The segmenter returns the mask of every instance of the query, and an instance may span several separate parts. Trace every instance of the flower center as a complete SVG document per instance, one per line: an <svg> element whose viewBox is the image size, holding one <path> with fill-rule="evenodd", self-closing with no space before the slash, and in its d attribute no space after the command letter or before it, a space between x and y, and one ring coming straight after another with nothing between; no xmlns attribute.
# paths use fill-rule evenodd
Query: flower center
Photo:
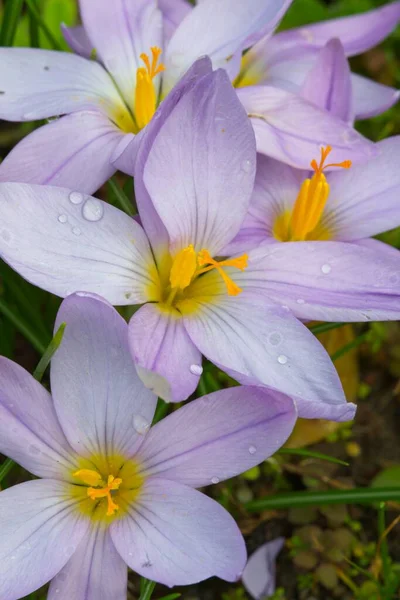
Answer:
<svg viewBox="0 0 400 600"><path fill-rule="evenodd" d="M152 57L151 62L148 55L143 52L140 56L146 67L141 67L137 69L137 76L135 96L135 118L139 130L143 129L151 120L156 110L157 102L157 97L155 85L153 80L158 74L165 70L164 64L158 62L160 56L163 51L157 46L151 48Z"/></svg>
<svg viewBox="0 0 400 600"><path fill-rule="evenodd" d="M82 468L72 473L72 477L78 481L72 487L72 493L79 501L79 510L94 520L100 520L108 522L117 516L125 513L131 503L135 501L142 487L144 480L143 474L139 473L139 465L131 460L126 460L118 455L107 459L94 455L90 460L82 459Z"/></svg>
<svg viewBox="0 0 400 600"><path fill-rule="evenodd" d="M274 224L273 231L274 237L280 241L301 241L313 239L330 239L329 231L322 225L321 220L325 206L329 196L329 185L323 172L327 167L338 167L347 169L351 167L351 161L347 160L340 163L333 163L325 165L325 162L332 149L329 145L325 148L321 148L321 156L319 165L314 158L311 162L311 166L314 171L314 174L311 179L307 178L302 184L298 195L294 205L292 211L286 211L282 214L278 216Z"/></svg>
<svg viewBox="0 0 400 600"><path fill-rule="evenodd" d="M203 249L197 254L192 244L178 252L173 260L170 273L170 284L171 288L166 303L170 305L175 298L177 293L188 287L198 276L211 270L216 269L224 281L228 294L234 296L238 295L242 290L227 274L222 267L234 267L243 271L247 266L247 262L248 258L247 253L235 258L218 261L214 260L206 249Z"/></svg>

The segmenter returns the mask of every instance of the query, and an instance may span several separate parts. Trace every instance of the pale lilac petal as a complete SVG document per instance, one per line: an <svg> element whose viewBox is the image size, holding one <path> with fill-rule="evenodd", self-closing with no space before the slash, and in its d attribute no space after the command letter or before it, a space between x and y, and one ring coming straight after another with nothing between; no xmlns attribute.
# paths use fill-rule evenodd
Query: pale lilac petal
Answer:
<svg viewBox="0 0 400 600"><path fill-rule="evenodd" d="M213 257L229 242L239 229L248 208L254 181L256 157L254 138L251 126L224 71L220 70L201 79L199 84L184 96L165 122L153 144L144 169L144 183L156 209L168 231L173 253L191 244L198 250L206 248Z"/></svg>
<svg viewBox="0 0 400 600"><path fill-rule="evenodd" d="M70 495L70 485L59 481L48 479L26 482L0 492L0 527L2 533L0 537L0 596L2 600L14 600L24 597L44 585L60 571L72 556L87 531L89 522L78 510L75 502Z"/></svg>
<svg viewBox="0 0 400 600"><path fill-rule="evenodd" d="M142 469L148 475L170 479L194 487L202 487L237 475L255 466L273 454L283 445L293 429L297 416L297 412L293 400L282 394L259 387L242 386L221 390L193 401L168 416L152 428L140 449L138 459Z"/></svg>
<svg viewBox="0 0 400 600"><path fill-rule="evenodd" d="M284 545L284 538L278 538L264 544L253 553L248 560L242 576L242 582L248 593L256 600L264 600L274 594L275 590L276 557L282 549Z"/></svg>
<svg viewBox="0 0 400 600"><path fill-rule="evenodd" d="M183 21L177 29L167 48L166 61L165 88L168 92L194 61L201 56L207 55L211 58L214 68L224 67L229 71L229 62L233 55L251 45L254 34L266 35L274 29L281 19L292 0L276 0L270 3L263 0L249 0L245 3L241 0L205 0L196 6ZM230 72L231 78L237 74Z"/></svg>
<svg viewBox="0 0 400 600"><path fill-rule="evenodd" d="M134 140L127 147L120 158L125 171L134 175L136 201L144 228L149 238L155 258L162 261L168 249L169 240L167 231L156 210L144 183L144 168L153 145L154 141L163 127L165 122L184 96L197 87L202 79L213 71L209 58L205 57L197 61L189 70L161 104L153 118L144 131L142 142L138 150ZM115 165L119 168L119 160ZM158 178L158 166L156 172Z"/></svg>
<svg viewBox="0 0 400 600"><path fill-rule="evenodd" d="M127 518L114 521L110 528L111 536L116 548L129 567L143 576L171 587L177 585L187 585L201 581L214 575L228 581L234 581L239 578L246 561L246 552L243 538L234 520L222 506L210 498L191 488L173 481L154 478L150 478L144 485L139 498L131 509Z"/></svg>
<svg viewBox="0 0 400 600"><path fill-rule="evenodd" d="M352 122L353 117L352 104L352 84L350 67L345 54L344 49L339 39L335 38L328 42L324 48L320 51L315 64L307 76L300 92L302 97L346 122Z"/></svg>
<svg viewBox="0 0 400 600"><path fill-rule="evenodd" d="M61 29L65 40L71 49L77 54L86 58L91 58L94 49L89 39L83 26L69 27L63 23L61 25Z"/></svg>
<svg viewBox="0 0 400 600"><path fill-rule="evenodd" d="M0 78L1 82L0 99L0 119L12 121L30 121L85 110L100 109L108 114L126 109L112 80L102 66L95 62L70 53L28 48L0 48Z"/></svg>
<svg viewBox="0 0 400 600"><path fill-rule="evenodd" d="M97 56L102 62L113 77L122 93L128 106L132 107L134 103L137 68L144 66L140 58L141 53L150 54L151 46L162 47L162 15L155 0L137 0L133 2L129 0L96 0L80 0L80 10L83 24Z"/></svg>
<svg viewBox="0 0 400 600"><path fill-rule="evenodd" d="M352 74L352 86L354 109L356 119L366 119L383 113L397 103L400 97L400 90L381 84L356 74Z"/></svg>
<svg viewBox="0 0 400 600"><path fill-rule="evenodd" d="M378 151L377 156L366 164L352 167L348 170L328 174L328 182L330 186L330 195L327 206L325 220L326 226L334 232L335 239L349 241L372 236L400 225L400 171L399 167L400 145L400 136L393 136L375 144Z"/></svg>
<svg viewBox="0 0 400 600"><path fill-rule="evenodd" d="M123 212L108 204L83 194L62 188L14 183L1 183L0 188L0 254L15 270L32 283L62 297L77 291L89 291L103 296L113 304L124 305L143 302L154 297L157 284L154 263L147 239L141 227Z"/></svg>
<svg viewBox="0 0 400 600"><path fill-rule="evenodd" d="M239 285L265 295L277 303L287 306L299 318L305 320L338 321L360 321L397 320L400 316L400 254L381 252L354 244L342 242L292 242L262 245L252 252L249 257L252 267L244 273L238 273L234 279Z"/></svg>
<svg viewBox="0 0 400 600"><path fill-rule="evenodd" d="M0 452L10 457L32 473L41 477L66 478L69 470L73 469L76 465L74 452L68 443L58 421L50 394L26 371L20 366L4 357L0 357Z"/></svg>
<svg viewBox="0 0 400 600"><path fill-rule="evenodd" d="M51 582L47 600L126 600L127 594L127 566L116 550L107 529L100 525L91 529L80 543L70 560Z"/></svg>
<svg viewBox="0 0 400 600"><path fill-rule="evenodd" d="M381 253L385 252L393 257L399 257L398 251L399 252L398 248L392 246L379 240L372 238L366 238L359 240L353 241L352 243L365 247L369 248L375 251L378 251L381 255Z"/></svg>
<svg viewBox="0 0 400 600"><path fill-rule="evenodd" d="M140 308L131 319L129 326L129 344L132 356L141 379L152 391L166 401L171 402L186 400L196 389L202 369L201 364L201 354L191 341L184 328L179 313L174 309L168 312L167 309L160 309L158 304L149 303Z"/></svg>
<svg viewBox="0 0 400 600"><path fill-rule="evenodd" d="M305 326L301 323L286 309L272 303L266 294L257 289L258 294L254 295L244 291L237 297L224 296L216 297L214 302L192 301L194 310L184 318L185 327L194 343L207 358L243 384L260 384L279 391L294 398L298 408L299 416L307 418L327 418L333 420L349 420L354 416L355 406L346 403L338 376L324 348ZM241 280L242 286L251 287L246 281ZM238 282L236 273L229 273ZM251 280L251 273L246 276Z"/></svg>
<svg viewBox="0 0 400 600"><path fill-rule="evenodd" d="M21 141L10 153L0 165L0 181L34 183L64 187L74 187L82 192L94 193L114 174L115 169L110 161L111 155L124 134L106 117L101 112L79 112L63 117L35 130Z"/></svg>
<svg viewBox="0 0 400 600"><path fill-rule="evenodd" d="M400 20L400 1L389 3L382 7L360 14L329 20L299 28L288 30L277 34L274 38L274 42L280 44L284 48L289 46L296 47L300 53L303 47L323 47L330 39L335 37L340 39L344 47L347 56L357 55L373 47L385 39L395 29Z"/></svg>
<svg viewBox="0 0 400 600"><path fill-rule="evenodd" d="M238 234L224 250L222 255L230 255L251 250L264 242L275 241L273 230L277 217L281 216L284 212L292 210L295 201L298 195L302 181L309 176L309 172L293 168L288 165L265 156L258 153L257 158L257 169L254 189L249 209Z"/></svg>
<svg viewBox="0 0 400 600"><path fill-rule="evenodd" d="M128 345L128 325L113 307L101 299L76 294L63 301L57 316L55 330L65 321L66 326L62 343L52 360L51 369L51 384L56 412L66 436L73 448L82 455L100 454L105 455L119 454L125 456L132 454L134 449L143 439L135 428L135 417L150 424L156 407L156 397L144 387L137 374L130 355Z"/></svg>
<svg viewBox="0 0 400 600"><path fill-rule="evenodd" d="M290 92L269 86L255 86L238 89L237 92L252 122L256 137L258 151L295 167L307 169L310 164L310 157L319 157L321 146L329 145L333 147L331 156L333 162L339 162L349 159L356 163L364 162L375 154L374 144L360 135L348 124Z"/></svg>
<svg viewBox="0 0 400 600"><path fill-rule="evenodd" d="M191 4L186 0L158 0L158 6L163 15L164 35L164 42L169 42L169 41L177 28L182 21L189 13L193 8Z"/></svg>

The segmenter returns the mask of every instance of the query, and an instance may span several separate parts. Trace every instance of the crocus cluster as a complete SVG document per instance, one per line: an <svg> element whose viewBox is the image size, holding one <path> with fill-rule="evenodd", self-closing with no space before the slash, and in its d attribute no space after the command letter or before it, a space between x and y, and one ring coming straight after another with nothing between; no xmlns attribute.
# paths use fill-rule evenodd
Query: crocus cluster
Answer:
<svg viewBox="0 0 400 600"><path fill-rule="evenodd" d="M371 12L274 34L291 0L201 0L194 6L182 0L79 0L82 26L63 29L73 53L0 47L0 117L15 122L57 117L24 138L0 165L0 255L21 277L63 299L54 328L66 323L64 338L51 363L51 394L19 365L0 358L0 450L39 478L0 492L0 599L18 600L50 581L49 600L127 600L127 566L148 579L170 586L194 583L214 575L229 581L242 580L257 600L274 592L274 558L284 542L260 548L246 565L245 543L232 517L217 502L196 490L246 471L275 453L290 435L297 417L343 421L353 419L356 406L347 402L332 360L307 326L309 320L359 322L400 318L400 261L398 251L371 237L400 224L399 137L372 143L354 130L354 120L379 114L397 102L397 91L351 73L347 58L369 49L388 35L400 19L400 1ZM93 195L118 169L133 177L138 214L133 217ZM240 384L191 400L202 375L204 358ZM168 402L191 401L151 427L158 397ZM131 307L129 324L112 306Z"/></svg>

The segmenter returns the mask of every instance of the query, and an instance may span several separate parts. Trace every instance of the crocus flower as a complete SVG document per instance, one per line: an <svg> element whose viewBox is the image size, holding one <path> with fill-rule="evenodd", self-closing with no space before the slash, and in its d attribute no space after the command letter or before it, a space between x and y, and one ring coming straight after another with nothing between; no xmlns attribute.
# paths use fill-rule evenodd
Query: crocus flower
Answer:
<svg viewBox="0 0 400 600"><path fill-rule="evenodd" d="M195 489L234 476L259 463L276 451L288 437L296 419L294 402L286 396L257 387L236 387L216 392L192 402L150 428L156 405L156 398L141 382L129 355L127 324L111 306L102 299L74 294L64 301L58 313L56 327L62 322L66 323L64 339L52 362L51 371L52 396L20 366L4 357L0 358L0 452L7 454L40 479L26 482L0 492L0 597L4 600L18 600L51 580L48 600L127 600L127 566L144 576L170 586L194 583L214 575L229 581L239 579L246 562L246 552L243 538L232 517L216 502Z"/></svg>
<svg viewBox="0 0 400 600"><path fill-rule="evenodd" d="M63 297L75 291L95 292L116 305L144 304L130 321L130 344L132 355L142 379L166 400L177 401L187 398L197 386L202 370L202 354L243 383L263 384L295 397L301 417L349 420L354 415L354 405L347 404L336 372L324 349L306 327L285 308L271 300L261 286L255 289L253 281L259 273L258 259L250 254L219 260L222 248L236 235L247 212L254 182L256 155L254 136L250 123L224 71L218 70L194 81L189 73L186 94L174 90L165 100L159 117L148 126L136 159L135 192L142 225L114 207L84 194L62 188L10 183L0 185L0 255L27 280ZM376 298L383 298L380 289L372 288ZM345 300L355 302L350 294ZM364 258L371 264L369 255Z"/></svg>
<svg viewBox="0 0 400 600"><path fill-rule="evenodd" d="M238 73L242 50L260 36L272 32L292 0L205 0L190 12L182 2L173 3L169 0L160 0L159 9L156 0L79 0L83 26L76 30L65 30L71 46L82 56L38 49L0 48L0 118L11 121L28 121L65 115L32 133L18 144L0 166L0 181L16 181L75 187L81 191L93 193L114 173L116 167L123 169L125 162L119 158L130 140L135 147L141 137L140 133L154 116L158 104L199 56L209 55L215 68L224 66L233 81ZM363 161L373 153L373 146L347 124L343 124L294 94L265 85L248 110L256 115L254 121L256 131L262 130L260 150L299 167L306 167L303 157L323 141L334 146L339 154L345 149L353 161ZM168 32L183 14L187 15L168 41ZM248 107L247 91L242 90L243 102Z"/></svg>
<svg viewBox="0 0 400 600"><path fill-rule="evenodd" d="M282 549L284 544L284 538L278 538L264 544L259 548L250 556L243 572L242 579L243 584L249 594L256 600L265 600L274 594L275 590L276 557Z"/></svg>

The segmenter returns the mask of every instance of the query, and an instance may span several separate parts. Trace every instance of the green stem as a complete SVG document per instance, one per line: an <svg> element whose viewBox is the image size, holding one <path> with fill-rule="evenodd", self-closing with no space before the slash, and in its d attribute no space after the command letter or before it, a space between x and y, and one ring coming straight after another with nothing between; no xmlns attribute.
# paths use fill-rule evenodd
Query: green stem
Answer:
<svg viewBox="0 0 400 600"><path fill-rule="evenodd" d="M155 587L156 583L142 578L141 583L141 593L139 599L140 600L150 600Z"/></svg>
<svg viewBox="0 0 400 600"><path fill-rule="evenodd" d="M25 0L27 6L31 16L31 18L35 19L38 25L42 30L48 40L55 50L63 51L62 47L49 28L43 19L40 13L37 8L34 0Z"/></svg>
<svg viewBox="0 0 400 600"><path fill-rule="evenodd" d="M292 507L321 505L342 504L368 504L385 501L400 501L400 488L354 488L346 490L310 491L302 491L273 495L247 503L244 507L251 512L259 512L268 509L284 509Z"/></svg>
<svg viewBox="0 0 400 600"><path fill-rule="evenodd" d="M390 562L387 538L385 534L386 526L386 507L384 502L381 502L378 509L378 530L380 538L380 552L382 561L382 565L383 581L385 586L389 582L390 572Z"/></svg>
<svg viewBox="0 0 400 600"><path fill-rule="evenodd" d="M39 31L39 27L38 22L35 18L28 6L29 18L29 24L30 42L30 46L34 48L39 48L40 46ZM34 4L37 10L37 0L32 0Z"/></svg>
<svg viewBox="0 0 400 600"><path fill-rule="evenodd" d="M0 469L0 484L2 481L7 475L10 471L15 465L16 464L12 459L8 458L1 464Z"/></svg>
<svg viewBox="0 0 400 600"><path fill-rule="evenodd" d="M116 182L113 177L107 182L115 198L124 212L125 212L130 216L134 216L134 209L132 204L129 199L121 188Z"/></svg>
<svg viewBox="0 0 400 600"><path fill-rule="evenodd" d="M42 343L42 342L36 335L21 319L0 297L0 311L19 331L34 347L40 354L44 353L46 349L46 344Z"/></svg>

